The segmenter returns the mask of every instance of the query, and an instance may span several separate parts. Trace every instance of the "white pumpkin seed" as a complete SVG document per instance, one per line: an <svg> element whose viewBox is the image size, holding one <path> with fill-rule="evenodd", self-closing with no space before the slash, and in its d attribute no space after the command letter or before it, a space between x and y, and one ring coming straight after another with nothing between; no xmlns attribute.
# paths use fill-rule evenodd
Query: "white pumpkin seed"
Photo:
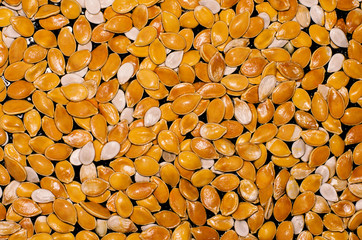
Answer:
<svg viewBox="0 0 362 240"><path fill-rule="evenodd" d="M161 111L159 107L152 107L145 113L144 120L144 126L147 127L153 126L155 124L160 120L161 116Z"/></svg>
<svg viewBox="0 0 362 240"><path fill-rule="evenodd" d="M213 14L217 14L220 10L221 9L220 5L217 1L213 0L200 0L199 3L199 5L207 7Z"/></svg>
<svg viewBox="0 0 362 240"><path fill-rule="evenodd" d="M27 17L23 9L21 9L18 11L16 12L20 15L18 16L22 16Z"/></svg>
<svg viewBox="0 0 362 240"><path fill-rule="evenodd" d="M166 54L168 54L172 52L172 50L168 48L165 48L166 52Z"/></svg>
<svg viewBox="0 0 362 240"><path fill-rule="evenodd" d="M5 131L4 130L6 138L5 142L0 146L4 146L7 145L8 141L9 141L9 137L7 132Z"/></svg>
<svg viewBox="0 0 362 240"><path fill-rule="evenodd" d="M127 120L128 124L132 123L134 119L133 116L134 109L132 108L125 108L122 112L120 116L120 120L125 120L123 119Z"/></svg>
<svg viewBox="0 0 362 240"><path fill-rule="evenodd" d="M245 101L235 98L234 101L234 114L237 121L244 125L249 124L252 120L252 113L249 106L248 105Z"/></svg>
<svg viewBox="0 0 362 240"><path fill-rule="evenodd" d="M304 154L301 158L301 159L303 162L307 162L309 161L309 157L311 152L314 148L311 146L307 144L305 144L305 150Z"/></svg>
<svg viewBox="0 0 362 240"><path fill-rule="evenodd" d="M285 46L288 42L287 40L274 38L273 42L267 47L270 48L281 48Z"/></svg>
<svg viewBox="0 0 362 240"><path fill-rule="evenodd" d="M86 9L85 14L85 16L88 21L94 24L100 24L105 22L105 20L102 12L101 11L96 14L92 14L88 11Z"/></svg>
<svg viewBox="0 0 362 240"><path fill-rule="evenodd" d="M318 87L317 92L319 92L326 101L327 99L328 94L329 90L329 87L325 85L319 84Z"/></svg>
<svg viewBox="0 0 362 240"><path fill-rule="evenodd" d="M214 173L219 175L224 173L223 172L218 170L215 170L214 166L213 165L210 169L213 173Z"/></svg>
<svg viewBox="0 0 362 240"><path fill-rule="evenodd" d="M93 50L92 41L90 41L85 44L78 44L77 51L83 50L87 50L91 52Z"/></svg>
<svg viewBox="0 0 362 240"><path fill-rule="evenodd" d="M343 180L338 178L339 177L334 176L334 178L333 176L329 182L330 186L331 184L337 192L340 191L342 191L346 189L348 184L347 180Z"/></svg>
<svg viewBox="0 0 362 240"><path fill-rule="evenodd" d="M167 162L172 162L176 159L176 155L172 153L164 151L162 153L162 159Z"/></svg>
<svg viewBox="0 0 362 240"><path fill-rule="evenodd" d="M7 3L5 1L1 3L7 8L15 11L18 11L22 9L22 5L21 3L17 5L11 5ZM16 12L13 12L17 14L14 16L18 16L18 13Z"/></svg>
<svg viewBox="0 0 362 240"><path fill-rule="evenodd" d="M249 43L249 39L240 38L238 39L234 39L232 40L228 43L226 45L224 49L224 53L226 53L231 49L237 47L246 47Z"/></svg>
<svg viewBox="0 0 362 240"><path fill-rule="evenodd" d="M129 81L132 76L133 76L134 72L134 65L132 63L126 62L128 63L123 64L119 69L117 73L117 78L120 84L124 84L128 81Z"/></svg>
<svg viewBox="0 0 362 240"><path fill-rule="evenodd" d="M90 141L81 148L79 155L79 160L82 164L87 165L88 165L93 162L93 161L95 157L95 151L94 146L92 141Z"/></svg>
<svg viewBox="0 0 362 240"><path fill-rule="evenodd" d="M242 237L246 237L249 233L249 227L247 222L243 220L235 220L234 225L235 231L238 235Z"/></svg>
<svg viewBox="0 0 362 240"><path fill-rule="evenodd" d="M201 159L201 167L204 169L209 169L214 165L215 161L211 159Z"/></svg>
<svg viewBox="0 0 362 240"><path fill-rule="evenodd" d="M315 173L321 175L322 177L322 182L325 183L328 181L329 177L329 170L327 166L323 165L321 166L319 166L315 171Z"/></svg>
<svg viewBox="0 0 362 240"><path fill-rule="evenodd" d="M76 83L80 84L84 82L84 79L78 75L73 73L72 73L64 75L61 79L61 83L63 87L64 86L71 84Z"/></svg>
<svg viewBox="0 0 362 240"><path fill-rule="evenodd" d="M107 221L107 227L113 231L124 233L129 232L133 232L137 230L137 228L134 224L130 219L126 219L121 217L117 215L112 215Z"/></svg>
<svg viewBox="0 0 362 240"><path fill-rule="evenodd" d="M51 73L52 71L48 66L45 71L45 73Z"/></svg>
<svg viewBox="0 0 362 240"><path fill-rule="evenodd" d="M98 235L98 236L102 237L106 235L107 233L107 220L97 219L96 224L96 228L95 230Z"/></svg>
<svg viewBox="0 0 362 240"><path fill-rule="evenodd" d="M101 153L101 157L100 155L101 160L109 160L113 158L117 155L120 150L120 144L118 142L114 141L109 141L111 142L107 142L103 147Z"/></svg>
<svg viewBox="0 0 362 240"><path fill-rule="evenodd" d="M233 73L237 70L237 67L232 67L226 66L224 72L225 77L227 75L229 75Z"/></svg>
<svg viewBox="0 0 362 240"><path fill-rule="evenodd" d="M283 48L289 52L291 55L294 51L294 47L291 43L291 42L288 41L284 46Z"/></svg>
<svg viewBox="0 0 362 240"><path fill-rule="evenodd" d="M73 73L81 77L84 77L85 75L88 71L88 67L86 67L78 71L74 72Z"/></svg>
<svg viewBox="0 0 362 240"><path fill-rule="evenodd" d="M114 215L110 217L107 221L107 225L108 229L110 229L114 231L120 231L120 227L121 217L116 215Z"/></svg>
<svg viewBox="0 0 362 240"><path fill-rule="evenodd" d="M127 32L124 33L127 38L134 41L134 39L135 41L140 31L137 28L133 27L132 29Z"/></svg>
<svg viewBox="0 0 362 240"><path fill-rule="evenodd" d="M295 87L298 88L301 86L301 82L296 82Z"/></svg>
<svg viewBox="0 0 362 240"><path fill-rule="evenodd" d="M148 182L150 181L150 177L146 176L144 176L136 172L134 176L135 180L135 182Z"/></svg>
<svg viewBox="0 0 362 240"><path fill-rule="evenodd" d="M112 125L108 125L107 127L107 131L108 133L116 126Z"/></svg>
<svg viewBox="0 0 362 240"><path fill-rule="evenodd" d="M294 130L292 135L290 139L290 141L295 141L299 139L301 134L302 130L299 126L295 126L297 127L294 127Z"/></svg>
<svg viewBox="0 0 362 240"><path fill-rule="evenodd" d="M332 56L328 64L327 71L327 72L331 73L332 72L336 72L340 70L342 68L343 62L345 58L343 54L339 53L337 53Z"/></svg>
<svg viewBox="0 0 362 240"><path fill-rule="evenodd" d="M310 16L313 22L314 22L319 25L323 26L324 24L324 10L318 5L313 5L310 9Z"/></svg>
<svg viewBox="0 0 362 240"><path fill-rule="evenodd" d="M304 155L306 147L306 145L302 139L299 139L293 143L292 146L291 151L292 149L292 154L294 158L300 158Z"/></svg>
<svg viewBox="0 0 362 240"><path fill-rule="evenodd" d="M326 129L322 128L324 127L319 127L318 130L325 132L327 134L325 140L328 141L329 139L329 134Z"/></svg>
<svg viewBox="0 0 362 240"><path fill-rule="evenodd" d="M38 183L40 180L38 175L33 168L26 166L25 165L25 169L27 174L26 180L29 182L34 183Z"/></svg>
<svg viewBox="0 0 362 240"><path fill-rule="evenodd" d="M348 46L348 41L346 36L344 32L339 28L335 27L336 28L331 29L330 34L330 38L334 44L338 46L338 47L347 48Z"/></svg>
<svg viewBox="0 0 362 240"><path fill-rule="evenodd" d="M97 178L97 170L95 165L93 164L95 163L92 163L88 165L83 165L81 166L79 174L81 182L83 182L88 179L92 179Z"/></svg>
<svg viewBox="0 0 362 240"><path fill-rule="evenodd" d="M11 203L16 199L18 198L16 191L18 187L20 184L20 182L13 180L7 185L3 191L3 195L2 202L5 206Z"/></svg>
<svg viewBox="0 0 362 240"><path fill-rule="evenodd" d="M310 12L309 11L305 6L301 5L299 5L298 8L296 15L296 20L301 26L303 28L309 27L311 20Z"/></svg>
<svg viewBox="0 0 362 240"><path fill-rule="evenodd" d="M303 5L307 7L312 7L314 5L318 4L318 0L299 0L299 2Z"/></svg>
<svg viewBox="0 0 362 240"><path fill-rule="evenodd" d="M85 8L85 0L76 0L80 5L82 8Z"/></svg>
<svg viewBox="0 0 362 240"><path fill-rule="evenodd" d="M145 231L151 227L157 226L157 224L151 223L153 224L149 224L141 226L141 230L144 231Z"/></svg>
<svg viewBox="0 0 362 240"><path fill-rule="evenodd" d="M263 19L264 25L264 29L266 29L270 24L270 16L265 12L261 12L258 16Z"/></svg>
<svg viewBox="0 0 362 240"><path fill-rule="evenodd" d="M167 55L165 62L165 65L168 67L173 69L178 67L180 65L183 58L184 51L174 51Z"/></svg>
<svg viewBox="0 0 362 240"><path fill-rule="evenodd" d="M362 210L362 199L358 201L355 203L355 210L357 211Z"/></svg>
<svg viewBox="0 0 362 240"><path fill-rule="evenodd" d="M335 175L336 167L336 163L337 161L334 155L333 157L332 157L326 161L324 165L328 167L329 171L329 178L333 177Z"/></svg>
<svg viewBox="0 0 362 240"><path fill-rule="evenodd" d="M296 215L298 216L293 216L293 219L292 217L291 221L293 225L294 234L298 234L303 231L304 225L304 219L303 215Z"/></svg>
<svg viewBox="0 0 362 240"><path fill-rule="evenodd" d="M162 162L158 165L161 167L162 167L169 164L170 163L164 162Z"/></svg>
<svg viewBox="0 0 362 240"><path fill-rule="evenodd" d="M258 89L259 101L262 102L267 98L269 97L269 96L273 91L276 85L276 77L273 75L266 75L261 81Z"/></svg>
<svg viewBox="0 0 362 240"><path fill-rule="evenodd" d="M322 197L328 201L330 201L334 202L338 201L338 197L337 193L335 189L332 185L327 183L323 183L320 188L319 190Z"/></svg>
<svg viewBox="0 0 362 240"><path fill-rule="evenodd" d="M100 4L102 9L106 8L112 5L114 1L115 0L100 0Z"/></svg>
<svg viewBox="0 0 362 240"><path fill-rule="evenodd" d="M37 203L47 203L52 202L56 199L55 198L54 194L50 191L46 189L37 189L33 191L31 195L32 200L36 202Z"/></svg>
<svg viewBox="0 0 362 240"><path fill-rule="evenodd" d="M9 25L9 26L3 28L3 36L5 36L9 38L17 38L21 36L20 34L16 32L12 26L13 25Z"/></svg>
<svg viewBox="0 0 362 240"><path fill-rule="evenodd" d="M82 165L82 163L79 159L79 156L81 149L77 149L73 151L70 157L70 163L74 166L78 166Z"/></svg>
<svg viewBox="0 0 362 240"><path fill-rule="evenodd" d="M1 186L0 188L0 199L2 197L2 193L3 193Z"/></svg>
<svg viewBox="0 0 362 240"><path fill-rule="evenodd" d="M3 33L2 35L2 40L5 44L7 47L8 48L10 48L11 45L15 39L16 38L12 38L5 36Z"/></svg>
<svg viewBox="0 0 362 240"><path fill-rule="evenodd" d="M112 101L112 103L116 108L119 112L122 112L125 107L126 103L126 101L124 92L120 89L119 89L116 95L112 100L111 103Z"/></svg>

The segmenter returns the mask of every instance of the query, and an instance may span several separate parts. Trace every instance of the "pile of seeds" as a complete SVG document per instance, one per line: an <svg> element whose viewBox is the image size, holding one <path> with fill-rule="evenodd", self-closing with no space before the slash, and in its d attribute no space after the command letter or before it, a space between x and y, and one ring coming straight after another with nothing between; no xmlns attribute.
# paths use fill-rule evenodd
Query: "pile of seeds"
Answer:
<svg viewBox="0 0 362 240"><path fill-rule="evenodd" d="M351 240L362 239L362 9L359 0L84 0L0 0L0 101L0 239L65 240L168 240L316 239Z"/></svg>

